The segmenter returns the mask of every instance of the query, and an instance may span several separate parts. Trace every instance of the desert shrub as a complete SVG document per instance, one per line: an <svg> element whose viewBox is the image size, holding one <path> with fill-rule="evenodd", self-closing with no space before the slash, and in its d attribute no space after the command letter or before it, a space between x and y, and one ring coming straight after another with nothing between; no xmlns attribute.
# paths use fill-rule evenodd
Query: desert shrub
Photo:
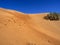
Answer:
<svg viewBox="0 0 60 45"><path fill-rule="evenodd" d="M59 20L59 14L54 12L55 13L51 13L47 14L48 15L44 17L44 19L49 20Z"/></svg>

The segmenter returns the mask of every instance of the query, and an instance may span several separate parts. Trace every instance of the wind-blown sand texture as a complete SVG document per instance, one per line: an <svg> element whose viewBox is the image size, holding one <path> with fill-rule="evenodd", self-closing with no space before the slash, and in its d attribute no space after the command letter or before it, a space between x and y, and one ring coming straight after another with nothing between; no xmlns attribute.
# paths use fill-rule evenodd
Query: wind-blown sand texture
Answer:
<svg viewBox="0 0 60 45"><path fill-rule="evenodd" d="M0 45L60 45L60 21L53 21L45 20L43 17L47 15L48 13L34 14L25 14L17 11L11 10L0 8Z"/></svg>

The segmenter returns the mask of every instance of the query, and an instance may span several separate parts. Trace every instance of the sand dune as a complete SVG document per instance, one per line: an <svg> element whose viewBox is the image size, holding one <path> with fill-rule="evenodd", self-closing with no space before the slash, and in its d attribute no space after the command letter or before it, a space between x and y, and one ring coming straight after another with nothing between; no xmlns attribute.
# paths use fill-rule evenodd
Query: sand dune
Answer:
<svg viewBox="0 0 60 45"><path fill-rule="evenodd" d="M60 21L51 21L43 19L43 17L47 15L48 13L34 14L26 14L13 10L11 10L0 8L0 45L60 45Z"/></svg>

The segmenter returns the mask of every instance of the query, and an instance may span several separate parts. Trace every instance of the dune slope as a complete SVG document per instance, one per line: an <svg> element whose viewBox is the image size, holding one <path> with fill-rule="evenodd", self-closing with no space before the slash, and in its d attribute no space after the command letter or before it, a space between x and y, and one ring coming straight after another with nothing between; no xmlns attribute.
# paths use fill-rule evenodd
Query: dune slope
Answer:
<svg viewBox="0 0 60 45"><path fill-rule="evenodd" d="M60 21L51 21L43 19L44 16L48 14L47 13L35 14L26 14L12 10L8 10L6 9L0 8L0 45L60 45Z"/></svg>

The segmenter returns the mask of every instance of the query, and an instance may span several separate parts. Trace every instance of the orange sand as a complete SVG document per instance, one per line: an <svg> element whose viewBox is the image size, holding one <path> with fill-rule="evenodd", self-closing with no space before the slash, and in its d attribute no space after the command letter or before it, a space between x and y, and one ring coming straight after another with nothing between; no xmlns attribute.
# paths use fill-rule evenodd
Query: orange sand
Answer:
<svg viewBox="0 0 60 45"><path fill-rule="evenodd" d="M34 14L26 14L12 10L11 10L0 8L0 45L60 45L60 21L51 21L43 19L44 16L48 14L48 13Z"/></svg>

